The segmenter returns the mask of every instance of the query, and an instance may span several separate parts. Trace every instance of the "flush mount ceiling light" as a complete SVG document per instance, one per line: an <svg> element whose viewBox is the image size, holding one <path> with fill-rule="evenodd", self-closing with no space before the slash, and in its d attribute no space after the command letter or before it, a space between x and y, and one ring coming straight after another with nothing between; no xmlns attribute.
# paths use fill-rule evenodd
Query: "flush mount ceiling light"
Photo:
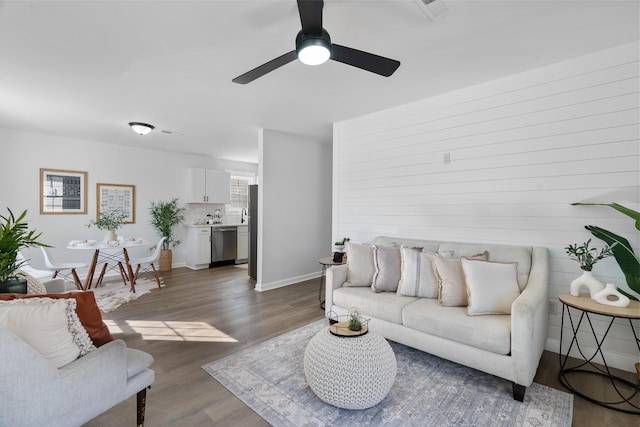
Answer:
<svg viewBox="0 0 640 427"><path fill-rule="evenodd" d="M312 35L304 34L301 30L298 34L296 40L296 50L298 58L301 62L307 65L319 65L325 62L330 58L331 50L331 41L328 33L323 29L321 35Z"/></svg>
<svg viewBox="0 0 640 427"><path fill-rule="evenodd" d="M129 122L129 125L134 132L140 135L145 135L151 132L154 128L154 126L149 124L138 122Z"/></svg>

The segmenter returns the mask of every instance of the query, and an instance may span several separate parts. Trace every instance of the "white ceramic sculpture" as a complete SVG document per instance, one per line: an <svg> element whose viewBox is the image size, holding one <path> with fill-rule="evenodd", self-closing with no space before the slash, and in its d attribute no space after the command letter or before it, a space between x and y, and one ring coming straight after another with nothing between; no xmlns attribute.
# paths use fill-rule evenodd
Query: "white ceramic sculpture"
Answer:
<svg viewBox="0 0 640 427"><path fill-rule="evenodd" d="M570 294L573 296L579 296L580 290L583 286L588 288L590 295L591 299L595 299L595 294L605 289L605 286L593 276L591 271L583 271L582 275L574 280L570 285Z"/></svg>
<svg viewBox="0 0 640 427"><path fill-rule="evenodd" d="M597 303L617 307L627 307L630 303L630 299L626 296L618 291L614 284L608 283L604 289L600 291L592 297ZM608 299L609 295L617 298L615 299Z"/></svg>

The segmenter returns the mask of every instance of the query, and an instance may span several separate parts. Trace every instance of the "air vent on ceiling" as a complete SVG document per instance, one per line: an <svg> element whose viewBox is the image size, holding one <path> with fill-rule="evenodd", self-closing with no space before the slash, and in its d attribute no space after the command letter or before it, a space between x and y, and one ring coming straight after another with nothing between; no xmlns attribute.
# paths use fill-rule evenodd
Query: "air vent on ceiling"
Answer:
<svg viewBox="0 0 640 427"><path fill-rule="evenodd" d="M431 21L435 21L440 19L448 14L454 10L451 1L437 0L413 0Z"/></svg>

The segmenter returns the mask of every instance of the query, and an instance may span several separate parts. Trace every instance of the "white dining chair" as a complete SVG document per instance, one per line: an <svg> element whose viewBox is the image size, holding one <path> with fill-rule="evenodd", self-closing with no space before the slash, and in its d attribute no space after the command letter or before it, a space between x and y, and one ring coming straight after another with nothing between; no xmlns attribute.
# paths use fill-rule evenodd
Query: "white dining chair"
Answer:
<svg viewBox="0 0 640 427"><path fill-rule="evenodd" d="M78 290L84 290L81 282L77 274L76 269L88 267L88 265L84 263L55 263L50 256L47 251L44 247L40 247L44 258L45 266L50 270L54 272L51 278L55 278L59 275L67 280L71 280L68 273L66 274L60 273L66 270L70 270L70 274Z"/></svg>
<svg viewBox="0 0 640 427"><path fill-rule="evenodd" d="M159 289L161 286L160 279L158 273L156 269L155 264L159 262L160 254L163 244L167 237L162 237L156 245L152 254L152 255L135 259L130 259L129 262L131 266L136 266L133 278L134 285L140 273L150 272L152 271L157 284Z"/></svg>

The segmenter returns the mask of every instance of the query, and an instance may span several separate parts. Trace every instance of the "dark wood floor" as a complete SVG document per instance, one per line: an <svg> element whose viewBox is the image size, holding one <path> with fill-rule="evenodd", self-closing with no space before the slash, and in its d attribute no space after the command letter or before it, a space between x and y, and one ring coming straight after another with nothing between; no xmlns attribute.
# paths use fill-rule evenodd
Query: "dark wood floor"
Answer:
<svg viewBox="0 0 640 427"><path fill-rule="evenodd" d="M162 274L166 285L103 316L105 320L122 330L113 336L122 339L131 347L146 351L154 356L155 383L147 394L146 427L164 426L200 427L211 426L269 426L266 422L204 371L200 366L322 318L324 314L318 304L318 279L266 292L256 292L245 270L231 265L214 269L194 271L182 267ZM599 426L639 427L640 417L606 409L575 397L573 425L582 427ZM85 424L94 427L116 427L135 425L135 396ZM557 379L558 355L545 351L535 381L539 383L563 390ZM594 378L583 385L592 390L602 390L602 383ZM190 336L189 341L175 335L177 329L182 337Z"/></svg>

